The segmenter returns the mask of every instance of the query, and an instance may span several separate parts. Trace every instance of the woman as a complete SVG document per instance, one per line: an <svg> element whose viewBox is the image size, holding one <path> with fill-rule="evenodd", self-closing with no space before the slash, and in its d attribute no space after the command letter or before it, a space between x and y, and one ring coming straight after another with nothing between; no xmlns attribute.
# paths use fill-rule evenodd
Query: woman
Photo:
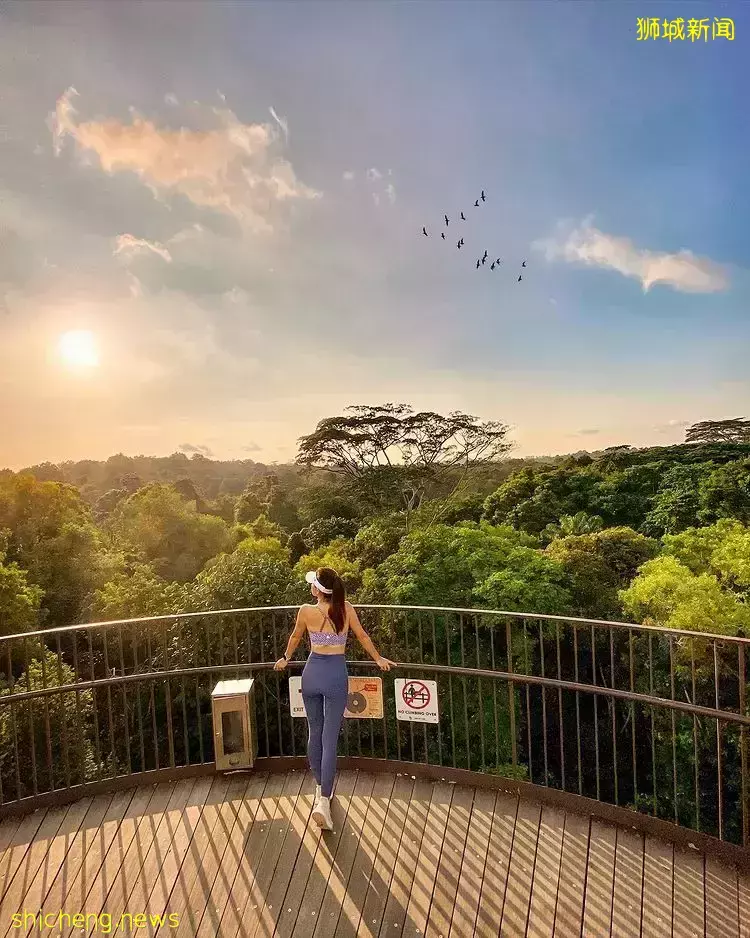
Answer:
<svg viewBox="0 0 750 938"><path fill-rule="evenodd" d="M336 767L337 745L348 697L348 677L345 653L349 629L382 671L389 671L394 663L381 656L361 624L356 612L346 599L344 583L334 570L325 567L305 574L317 603L302 605L297 616L295 627L282 658L275 663L275 670L283 671L307 631L312 649L303 671L302 692L309 726L308 759L317 784L315 803L312 814L314 822L323 829L332 830L330 804Z"/></svg>

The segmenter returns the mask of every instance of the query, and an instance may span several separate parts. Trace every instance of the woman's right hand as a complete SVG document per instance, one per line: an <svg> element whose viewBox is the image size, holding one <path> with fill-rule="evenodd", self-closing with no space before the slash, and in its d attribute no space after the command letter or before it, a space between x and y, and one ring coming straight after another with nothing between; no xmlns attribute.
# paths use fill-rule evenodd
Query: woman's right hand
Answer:
<svg viewBox="0 0 750 938"><path fill-rule="evenodd" d="M286 669L288 662L286 658L281 658L275 663L274 668L275 671L282 671Z"/></svg>
<svg viewBox="0 0 750 938"><path fill-rule="evenodd" d="M392 667L396 667L396 663L385 658L381 656L376 659L375 664L383 671L390 671Z"/></svg>

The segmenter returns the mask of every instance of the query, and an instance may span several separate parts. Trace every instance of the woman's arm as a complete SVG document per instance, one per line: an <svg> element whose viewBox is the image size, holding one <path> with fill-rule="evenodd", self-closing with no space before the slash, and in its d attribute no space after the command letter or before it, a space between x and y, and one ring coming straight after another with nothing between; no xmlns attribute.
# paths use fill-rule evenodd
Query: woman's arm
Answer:
<svg viewBox="0 0 750 938"><path fill-rule="evenodd" d="M351 604L347 603L347 609L350 626L357 639L364 649L381 669L387 671L396 664L380 655L370 637L362 625L356 611Z"/></svg>
<svg viewBox="0 0 750 938"><path fill-rule="evenodd" d="M306 626L303 620L303 608L299 609L294 629L288 640L284 656L275 663L275 670L282 670L286 668L288 661L293 655L303 637L306 630Z"/></svg>

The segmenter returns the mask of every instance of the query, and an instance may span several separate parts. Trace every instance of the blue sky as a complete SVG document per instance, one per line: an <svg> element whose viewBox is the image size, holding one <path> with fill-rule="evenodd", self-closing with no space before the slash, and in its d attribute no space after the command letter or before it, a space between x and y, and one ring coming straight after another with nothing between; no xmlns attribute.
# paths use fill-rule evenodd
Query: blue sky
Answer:
<svg viewBox="0 0 750 938"><path fill-rule="evenodd" d="M679 442L687 422L750 412L747 218L750 213L745 108L750 13L741 3L314 3L169 3L20 3L0 6L1 107L0 390L3 400L3 465L201 447L217 456L282 461L294 455L296 438L349 404L404 400L421 409L461 410L510 423L519 454L560 452L625 443ZM636 41L637 16L666 18L733 17L735 41ZM94 334L100 366L75 369L55 351L60 334L83 329ZM484 249L504 260L500 271L474 268ZM452 218L446 243L438 238L444 211ZM455 248L463 208L465 249ZM522 258L529 263L522 284L515 282ZM488 202L472 206L483 187Z"/></svg>

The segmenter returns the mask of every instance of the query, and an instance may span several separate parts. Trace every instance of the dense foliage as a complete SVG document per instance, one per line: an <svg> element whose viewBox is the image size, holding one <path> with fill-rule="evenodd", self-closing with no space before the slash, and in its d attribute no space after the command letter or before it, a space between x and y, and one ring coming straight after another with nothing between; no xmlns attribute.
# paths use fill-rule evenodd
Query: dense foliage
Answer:
<svg viewBox="0 0 750 938"><path fill-rule="evenodd" d="M489 609L638 622L700 631L745 634L750 625L750 443L726 440L745 431L744 425L697 427L692 444L639 450L627 447L554 459L516 460L505 457L504 428L463 416L413 415L389 408L355 412L357 427L332 418L302 442L299 465L267 467L247 461L227 463L179 454L165 459L127 458L0 472L0 636L81 622L299 603L308 595L303 572L325 564L340 571L352 599L371 603ZM104 769L106 739L98 755L62 733L67 720L86 720L95 699L80 693L70 714L66 697L50 698L50 737L36 742L53 748L56 784ZM30 688L59 661L48 646L29 640L22 658L15 653L0 665L0 694L19 680ZM491 727L480 697L463 702L473 721L497 739L498 760L510 753L508 704L494 702L500 724ZM676 649L677 666L695 668L698 698L714 672L705 649L693 644ZM408 472L367 463L374 444L359 424L368 423L383 454L394 441L410 453ZM14 730L5 707L0 726L0 783L12 787L29 767L4 765L2 747ZM232 648L196 632L192 657L232 654ZM362 430L346 452L350 471L335 471L335 441ZM196 745L194 701L183 700L186 745ZM445 621L437 619L437 640L452 654L463 654ZM577 662L564 642L555 665L571 678ZM592 714L582 711L584 761L590 757ZM677 762L688 759L693 737L689 732L672 749ZM478 633L476 657L487 668L494 651ZM71 683L74 660L66 649L58 683ZM106 648L82 648L100 670L108 660ZM482 763L467 723L459 742ZM542 629L524 653L544 658ZM666 681L665 662L660 660L648 680ZM403 652L410 639L392 631L388 639ZM635 790L628 797L641 804L649 795ZM670 729L653 725L658 742ZM159 704L150 716L161 726ZM263 634L252 654L262 653ZM26 709L45 706L35 698Z"/></svg>

